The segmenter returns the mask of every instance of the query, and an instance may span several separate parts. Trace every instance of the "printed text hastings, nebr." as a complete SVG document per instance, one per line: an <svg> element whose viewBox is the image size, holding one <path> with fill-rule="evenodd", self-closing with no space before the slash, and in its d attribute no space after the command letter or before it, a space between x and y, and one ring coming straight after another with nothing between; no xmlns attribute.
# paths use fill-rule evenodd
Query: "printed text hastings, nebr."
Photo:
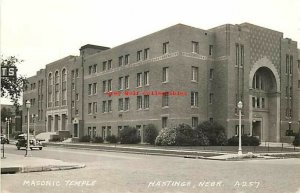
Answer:
<svg viewBox="0 0 300 193"><path fill-rule="evenodd" d="M256 181L236 181L232 183L226 184L223 183L223 181L201 181L197 183L193 183L190 181L174 181L171 180L167 181L152 181L148 183L148 188L167 187L193 187L191 188L200 187L206 188L211 187L222 187L228 185L232 185L233 187L240 188L256 188L256 189L260 186L260 182Z"/></svg>

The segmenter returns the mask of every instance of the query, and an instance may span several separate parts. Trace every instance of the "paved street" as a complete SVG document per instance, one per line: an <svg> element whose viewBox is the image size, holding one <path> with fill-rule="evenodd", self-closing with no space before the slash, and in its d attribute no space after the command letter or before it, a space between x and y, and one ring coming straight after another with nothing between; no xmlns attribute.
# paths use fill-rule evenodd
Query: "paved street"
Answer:
<svg viewBox="0 0 300 193"><path fill-rule="evenodd" d="M92 193L112 192L116 193L131 192L228 192L276 192L280 193L284 192L291 193L300 192L300 159L257 160L241 161L217 161L197 159L189 159L174 157L143 155L97 151L66 149L45 147L42 151L32 151L33 156L45 158L58 159L63 161L87 164L85 168L72 170L44 172L11 174L1 175L2 179L2 193L25 193L29 192L36 193L62 192L67 193L87 192ZM15 146L10 145L5 147L8 153L24 155L25 151L18 151Z"/></svg>

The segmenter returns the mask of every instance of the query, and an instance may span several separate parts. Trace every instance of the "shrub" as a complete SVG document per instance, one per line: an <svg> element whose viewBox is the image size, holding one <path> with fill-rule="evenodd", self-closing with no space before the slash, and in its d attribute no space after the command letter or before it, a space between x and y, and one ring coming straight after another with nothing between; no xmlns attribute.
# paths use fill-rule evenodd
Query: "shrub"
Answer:
<svg viewBox="0 0 300 193"><path fill-rule="evenodd" d="M82 142L90 142L91 141L91 137L88 135L84 135L86 136L82 136L79 141Z"/></svg>
<svg viewBox="0 0 300 193"><path fill-rule="evenodd" d="M295 140L294 138L293 145L296 146L300 146L300 133L299 133L295 135Z"/></svg>
<svg viewBox="0 0 300 193"><path fill-rule="evenodd" d="M167 146L175 145L176 143L176 129L174 128L166 128L162 129L159 133L159 134L156 139L155 142L156 145Z"/></svg>
<svg viewBox="0 0 300 193"><path fill-rule="evenodd" d="M163 145L167 146L176 145L188 146L195 145L202 145L206 143L206 145L208 140L207 140L204 135L203 135L199 137L200 132L193 129L188 125L186 124L180 124L179 126L172 128L168 128L162 129L156 139L155 144L158 145ZM198 139L200 139L201 137L202 141Z"/></svg>
<svg viewBox="0 0 300 193"><path fill-rule="evenodd" d="M110 143L117 143L118 141L116 136L114 135L110 135L106 137L106 141Z"/></svg>
<svg viewBox="0 0 300 193"><path fill-rule="evenodd" d="M241 138L242 142L242 146L258 146L260 143L259 139L253 136L244 135L243 134ZM238 146L239 144L239 138L238 136L234 136L229 139L228 140L228 145L231 146Z"/></svg>
<svg viewBox="0 0 300 193"><path fill-rule="evenodd" d="M147 143L154 144L155 142L155 140L158 135L158 131L155 125L151 124L150 124L146 126L144 133L144 141Z"/></svg>
<svg viewBox="0 0 300 193"><path fill-rule="evenodd" d="M225 128L221 125L215 122L205 121L198 125L196 129L197 130L200 132L203 132L204 135L207 136L207 137L209 141L209 145L225 145L227 142L227 138L225 134Z"/></svg>
<svg viewBox="0 0 300 193"><path fill-rule="evenodd" d="M123 128L120 132L120 143L123 144L135 144L140 142L140 138L137 133L137 129L133 127L127 127Z"/></svg>
<svg viewBox="0 0 300 193"><path fill-rule="evenodd" d="M95 143L103 143L104 141L102 137L100 136L96 136L98 137L93 138L92 142Z"/></svg>

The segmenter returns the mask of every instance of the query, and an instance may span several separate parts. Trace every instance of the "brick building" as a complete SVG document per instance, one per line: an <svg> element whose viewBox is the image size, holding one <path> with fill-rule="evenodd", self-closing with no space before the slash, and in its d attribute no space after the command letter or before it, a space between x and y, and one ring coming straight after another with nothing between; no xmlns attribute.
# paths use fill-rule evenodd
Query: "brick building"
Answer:
<svg viewBox="0 0 300 193"><path fill-rule="evenodd" d="M300 110L300 52L295 41L288 38L283 38L283 33L246 23L238 25L227 24L208 30L204 30L180 24L165 29L135 40L113 48L91 45L86 45L80 48L80 55L67 57L47 65L34 76L29 78L28 90L24 92L24 105L26 100L31 100L33 104L29 110L30 114L38 114L37 124L40 132L48 132L69 131L74 139L86 135L97 136L118 135L119 130L128 126L137 127L143 137L143 128L150 123L156 124L157 128L171 127L185 122L193 127L199 123L207 120L220 122L226 129L227 137L237 134L238 116L237 101L243 101L242 118L242 132L259 137L261 141L285 141L287 128L299 132ZM23 112L27 112L24 106Z"/></svg>

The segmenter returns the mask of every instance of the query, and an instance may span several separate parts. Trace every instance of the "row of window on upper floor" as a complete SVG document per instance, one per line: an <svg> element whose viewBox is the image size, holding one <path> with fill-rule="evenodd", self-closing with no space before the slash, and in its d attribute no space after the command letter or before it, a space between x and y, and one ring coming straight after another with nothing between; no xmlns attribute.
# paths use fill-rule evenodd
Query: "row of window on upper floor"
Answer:
<svg viewBox="0 0 300 193"><path fill-rule="evenodd" d="M148 71L144 71L146 72L141 72L137 73L136 78L136 88L144 86L142 85L146 86L150 85L150 72ZM118 90L120 90L129 89L130 76L126 75L118 78ZM103 91L104 93L113 91L112 90L112 79L108 79L110 80L106 80L102 81L102 85ZM194 82L198 82L199 80L199 71L198 67L192 66L191 69L191 81ZM162 83L166 83L169 82L169 67L163 67L162 70ZM96 82L94 83L88 84L88 95L93 95L97 94L97 84ZM213 69L210 69L210 70L209 76L211 80L213 77ZM75 84L72 84L72 88L75 89Z"/></svg>
<svg viewBox="0 0 300 193"><path fill-rule="evenodd" d="M150 58L150 48L146 48L142 50L138 50L136 56L136 61L147 60ZM125 66L123 65L128 65L130 62L130 54L126 54L126 55L119 56L118 61L118 67ZM112 69L112 59L108 59L110 60L103 61L102 64L102 71L106 71ZM90 75L98 72L98 64L95 64L88 66L88 74ZM195 53L199 54L199 42L193 41L192 42L192 52ZM169 42L164 42L162 46L162 53L164 54L168 54L169 52ZM212 55L213 51L213 45L209 45L209 55Z"/></svg>
<svg viewBox="0 0 300 193"><path fill-rule="evenodd" d="M150 95L144 95L142 96L138 95L140 96L136 96L136 108L137 110L148 109L150 108ZM118 111L129 111L130 103L130 99L131 98L128 97L124 98L119 98L118 101ZM102 101L102 113L112 112L112 104L113 100L106 100ZM92 103L88 103L88 114L97 113L98 111L98 103L96 102L90 102ZM191 107L198 107L198 92L192 91L191 94ZM167 93L162 96L162 107L164 108L169 107L169 96ZM211 92L210 97L210 103L212 103L212 99L213 95Z"/></svg>

